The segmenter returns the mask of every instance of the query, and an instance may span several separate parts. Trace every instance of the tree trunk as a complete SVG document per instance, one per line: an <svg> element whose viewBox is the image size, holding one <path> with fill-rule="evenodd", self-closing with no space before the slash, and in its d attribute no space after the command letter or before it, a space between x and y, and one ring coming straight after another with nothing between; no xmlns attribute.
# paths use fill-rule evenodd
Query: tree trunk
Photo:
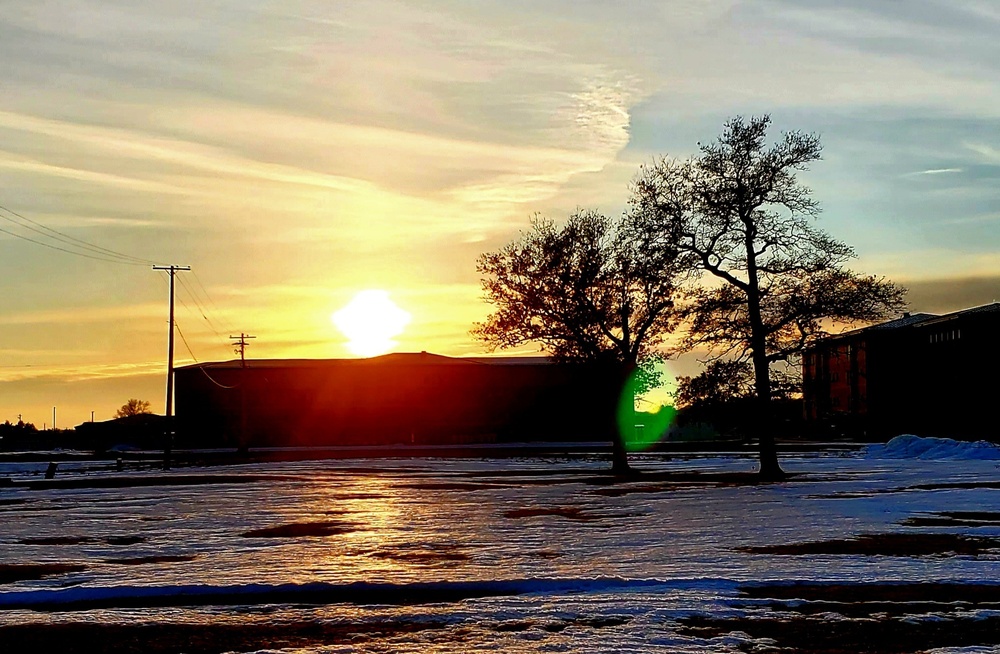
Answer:
<svg viewBox="0 0 1000 654"><path fill-rule="evenodd" d="M628 460L628 455L625 440L625 427L620 419L620 409L625 402L631 402L631 406L634 406L634 386L632 380L632 376L638 365L634 362L627 362L621 365L619 376L619 395L612 407L613 412L612 429L612 473L617 476L629 475L633 473Z"/></svg>
<svg viewBox="0 0 1000 654"><path fill-rule="evenodd" d="M628 461L628 457L623 436L617 427L614 431L612 455L612 473L615 475L630 475L633 471Z"/></svg>
<svg viewBox="0 0 1000 654"><path fill-rule="evenodd" d="M747 250L748 275L749 287L747 291L747 303L750 334L751 357L754 369L756 398L752 429L758 439L760 467L759 475L762 480L779 480L785 478L785 473L779 466L773 434L773 422L771 418L771 392L769 366L766 350L766 334L761 311L760 285L754 251L753 231L748 228L750 224L747 220L748 230L745 246Z"/></svg>
<svg viewBox="0 0 1000 654"><path fill-rule="evenodd" d="M757 394L754 409L752 432L757 436L757 442L760 448L760 477L765 480L784 479L785 473L778 464L778 451L774 444L773 422L771 418L771 377L766 355L764 351L763 336L751 336L754 342L752 353L754 380L754 389ZM763 333L763 327L759 330Z"/></svg>
<svg viewBox="0 0 1000 654"><path fill-rule="evenodd" d="M755 374L755 390L757 395L753 419L754 423L753 429L758 439L760 466L759 477L764 480L777 480L784 479L786 475L779 465L773 434L773 425L771 407L769 369L766 357L755 348L753 354L753 359Z"/></svg>

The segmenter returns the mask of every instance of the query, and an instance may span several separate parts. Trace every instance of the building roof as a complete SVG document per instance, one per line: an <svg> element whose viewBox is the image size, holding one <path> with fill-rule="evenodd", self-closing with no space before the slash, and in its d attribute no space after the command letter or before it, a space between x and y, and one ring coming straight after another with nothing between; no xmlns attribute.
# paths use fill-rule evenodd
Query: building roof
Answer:
<svg viewBox="0 0 1000 654"><path fill-rule="evenodd" d="M864 331L882 331L896 329L911 326L917 324L939 317L939 314L921 313L914 314L906 313L902 317L853 331L859 332Z"/></svg>
<svg viewBox="0 0 1000 654"><path fill-rule="evenodd" d="M338 359L248 359L246 365L251 368L293 368L386 365L419 365L423 366L470 365L498 365L502 366L549 365L553 360L546 356L482 357L450 357L424 352L418 353L394 353L368 358ZM229 361L196 363L177 367L176 370L205 368L218 369L239 368L243 365L238 358Z"/></svg>
<svg viewBox="0 0 1000 654"><path fill-rule="evenodd" d="M925 322L940 317L936 314L924 313L911 314L906 312L903 316L881 323L851 330L837 334L831 335L822 340L830 341L855 337L875 331L889 331L904 328Z"/></svg>
<svg viewBox="0 0 1000 654"><path fill-rule="evenodd" d="M906 328L928 326L972 315L996 313L1000 313L1000 301L988 304L961 310L945 314L917 313L912 314L907 313L899 318L830 336L824 340L828 341L854 337L876 331L880 332Z"/></svg>
<svg viewBox="0 0 1000 654"><path fill-rule="evenodd" d="M939 324L945 322L969 316L973 316L995 314L1000 314L1000 301L987 304L958 311L938 316L931 320L926 321L927 325Z"/></svg>
<svg viewBox="0 0 1000 654"><path fill-rule="evenodd" d="M980 306L944 314L943 316L939 316L932 322L941 322L947 320L952 320L969 316L996 313L1000 313L1000 302L990 302L992 303L980 305Z"/></svg>

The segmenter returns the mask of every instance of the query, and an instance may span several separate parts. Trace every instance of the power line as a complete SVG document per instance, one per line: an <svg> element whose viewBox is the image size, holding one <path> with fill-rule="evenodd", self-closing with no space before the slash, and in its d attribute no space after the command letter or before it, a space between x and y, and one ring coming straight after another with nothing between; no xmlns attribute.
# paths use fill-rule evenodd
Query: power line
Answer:
<svg viewBox="0 0 1000 654"><path fill-rule="evenodd" d="M218 387L223 389L230 390L236 389L241 387L241 384L231 386L223 384L219 382L210 375L202 365L198 366L198 368L211 383Z"/></svg>
<svg viewBox="0 0 1000 654"><path fill-rule="evenodd" d="M37 244L41 246L82 257L102 261L126 265L147 265L122 260L96 256L87 254L80 252L67 249L47 243L1 228L0 232L5 233L14 237Z"/></svg>
<svg viewBox="0 0 1000 654"><path fill-rule="evenodd" d="M198 359L193 352L180 327L175 320L174 326L184 345L189 354L195 363L199 363Z"/></svg>
<svg viewBox="0 0 1000 654"><path fill-rule="evenodd" d="M182 288L185 290L190 298L195 304L201 316L209 326L209 327L224 344L229 345L213 321L208 315L207 309L199 299L190 286L185 282L183 277L180 278Z"/></svg>
<svg viewBox="0 0 1000 654"><path fill-rule="evenodd" d="M212 327L212 322L203 311L201 305L197 303L197 300L191 292L189 287L184 284L183 277L178 278L181 283L182 289L187 291L190 299L196 303L198 310L193 309L179 294L175 298L178 303L196 319L200 316ZM170 275L163 269L156 270L162 273L161 280L169 289L170 281ZM228 349L230 345L224 336L213 327L213 329L220 340L220 344ZM188 351L196 362L198 361L190 347L188 347ZM187 342L185 339L185 344L187 347Z"/></svg>
<svg viewBox="0 0 1000 654"><path fill-rule="evenodd" d="M211 383L223 389L232 390L240 387L240 385L228 386L216 380L208 374L203 365L198 365L198 368ZM198 364L200 363L191 348L179 326L180 325L176 325L177 330L185 347L193 360Z"/></svg>
<svg viewBox="0 0 1000 654"><path fill-rule="evenodd" d="M71 250L34 239L24 235L0 228L3 232L15 237L46 247L88 258L129 265L146 265L155 264L154 261L145 259L100 246L64 233L25 216L0 204L0 218L44 237L52 239L67 246L84 250L85 252Z"/></svg>
<svg viewBox="0 0 1000 654"><path fill-rule="evenodd" d="M69 235L49 227L37 221L27 217L0 204L0 210L30 224L25 224L0 213L0 217L21 227L47 237L74 247L80 247L103 256L109 256L136 264L151 264L155 262L130 255L96 245Z"/></svg>
<svg viewBox="0 0 1000 654"><path fill-rule="evenodd" d="M223 316L226 315L224 313L215 302L205 286L200 279L196 272L192 270L192 274L196 283L201 289L205 297L215 310L219 314ZM228 321L222 325L226 328L224 331L235 331Z"/></svg>

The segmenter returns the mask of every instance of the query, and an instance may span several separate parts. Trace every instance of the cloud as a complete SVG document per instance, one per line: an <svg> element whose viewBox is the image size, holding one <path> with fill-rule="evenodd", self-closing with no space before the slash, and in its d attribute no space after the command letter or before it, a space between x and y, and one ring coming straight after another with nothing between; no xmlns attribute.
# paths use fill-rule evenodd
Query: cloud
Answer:
<svg viewBox="0 0 1000 654"><path fill-rule="evenodd" d="M11 369L0 369L0 382L11 382L27 380L42 379L59 382L79 382L106 379L115 379L159 373L165 376L166 366L163 361L152 361L148 362L96 365L42 366L27 366Z"/></svg>
<svg viewBox="0 0 1000 654"><path fill-rule="evenodd" d="M153 194L184 193L183 189L171 185L141 180L130 177L104 173L95 172L83 169L51 165L41 162L26 160L0 151L0 168L22 172L33 173L38 175L59 177L106 186L121 187Z"/></svg>
<svg viewBox="0 0 1000 654"><path fill-rule="evenodd" d="M988 144L979 142L965 142L964 145L967 149L980 155L981 159L986 162L992 164L996 164L1000 163L1000 149Z"/></svg>
<svg viewBox="0 0 1000 654"><path fill-rule="evenodd" d="M311 241L338 238L370 242L373 221L392 226L380 235L380 241L451 232L471 238L469 232L496 229L519 207L551 199L575 175L601 171L628 142L628 105L631 92L623 85L594 81L565 110L564 121L583 136L558 144L512 144L329 121L239 105L175 106L153 110L151 124L144 130L124 130L0 111L0 127L50 138L74 164L59 166L36 161L0 160L0 165L26 172L179 197L164 204L173 223L198 221L202 229L232 221L223 219L206 223L200 216L238 214L244 223L263 229L262 236L270 240ZM287 228L279 233L266 229L274 221L254 222L253 215L285 215ZM335 207L337 222L321 224L316 206ZM185 138L166 138L155 135L173 125L181 125ZM226 142L226 148L210 145L213 140ZM252 201L252 212L239 206Z"/></svg>
<svg viewBox="0 0 1000 654"><path fill-rule="evenodd" d="M929 247L922 249L909 248L904 250L860 256L857 266L851 266L858 270L876 273L882 275L907 287L930 280L992 277L1000 274L1000 259L994 251L990 250L979 252L941 247Z"/></svg>
<svg viewBox="0 0 1000 654"><path fill-rule="evenodd" d="M113 3L91 0L55 4L13 0L0 23L0 54L6 70L0 108L0 203L68 233L147 258L193 264L220 305L207 314L219 324L255 333L254 356L343 356L328 317L358 289L384 288L415 317L399 347L479 355L467 328L488 311L475 281L474 256L512 239L536 210L559 220L578 206L620 212L636 165L656 153L686 153L716 133L727 115L772 112L777 126L819 131L827 148L825 163L806 175L826 208L825 225L863 252L862 267L913 283L933 304L948 298L927 280L987 278L1000 274L1000 233L995 229L996 133L1000 111L995 3L984 0L878 4L859 0L636 0L626 8L603 2L545 3L403 1L262 3ZM100 264L2 239L0 257L8 266L0 323L20 362L59 362L114 375L162 357L165 289L158 280L100 269ZM180 289L179 325L200 360L232 357L229 347L202 318L202 309ZM68 323L76 326L77 362L49 352Z"/></svg>
<svg viewBox="0 0 1000 654"><path fill-rule="evenodd" d="M945 225L954 225L958 226L967 225L980 225L1000 222L1000 213L986 213L980 215L968 216L951 218L941 221Z"/></svg>
<svg viewBox="0 0 1000 654"><path fill-rule="evenodd" d="M69 308L58 308L0 314L0 325L80 324L87 323L113 322L123 320L147 318L163 318L165 310L164 304L145 303L139 304L112 306L93 306Z"/></svg>
<svg viewBox="0 0 1000 654"><path fill-rule="evenodd" d="M40 118L16 113L0 111L0 126L55 138L79 147L106 152L104 160L112 163L111 153L117 159L144 160L170 164L207 173L224 174L276 182L310 185L341 190L357 190L360 185L347 178L315 174L310 175L294 167L283 167L232 155L222 149L181 140L157 137L133 130L113 129L89 124ZM240 119L250 121L261 116L245 115ZM169 169L154 172L165 177ZM92 165L97 162L88 158Z"/></svg>
<svg viewBox="0 0 1000 654"><path fill-rule="evenodd" d="M790 0L767 1L762 5L774 7L774 19L802 33L859 52L880 57L885 60L896 58L919 62L929 69L952 72L959 76L973 78L996 71L996 19L983 12L982 3L959 0L946 3L933 1L902 3L873 3L862 0L821 0L804 5Z"/></svg>
<svg viewBox="0 0 1000 654"><path fill-rule="evenodd" d="M911 311L922 311L934 313L946 313L990 303L1000 301L1000 274L991 276L934 278L909 282L907 296Z"/></svg>
<svg viewBox="0 0 1000 654"><path fill-rule="evenodd" d="M935 175L959 173L963 172L963 168L939 168L935 169L930 169L906 173L902 176L906 177L928 175Z"/></svg>

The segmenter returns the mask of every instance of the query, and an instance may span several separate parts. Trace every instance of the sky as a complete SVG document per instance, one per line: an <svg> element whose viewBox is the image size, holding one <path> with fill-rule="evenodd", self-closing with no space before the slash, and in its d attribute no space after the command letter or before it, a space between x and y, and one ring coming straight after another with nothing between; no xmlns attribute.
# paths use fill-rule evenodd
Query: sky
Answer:
<svg viewBox="0 0 1000 654"><path fill-rule="evenodd" d="M149 263L191 266L177 275L177 364L231 359L230 334L251 333L250 358L353 357L330 317L362 290L384 290L410 317L395 349L461 356L485 353L468 329L488 314L475 269L476 256L513 240L536 212L558 220L580 207L615 215L623 211L637 167L660 156L688 157L717 136L729 116L771 114L775 129L817 133L825 146L823 159L801 176L824 209L818 225L857 249L854 270L886 276L909 288L910 311L948 312L1000 299L1000 7L992 0L821 0L489 1L363 2L216 0L161 2L4 0L0 25L0 206L36 223L0 213L0 419L50 424L55 406L59 428L108 417L130 397L150 400L155 411L163 411L168 323L166 278ZM80 257L27 241L24 236L75 251L74 241L54 241L40 225L130 257Z"/></svg>

